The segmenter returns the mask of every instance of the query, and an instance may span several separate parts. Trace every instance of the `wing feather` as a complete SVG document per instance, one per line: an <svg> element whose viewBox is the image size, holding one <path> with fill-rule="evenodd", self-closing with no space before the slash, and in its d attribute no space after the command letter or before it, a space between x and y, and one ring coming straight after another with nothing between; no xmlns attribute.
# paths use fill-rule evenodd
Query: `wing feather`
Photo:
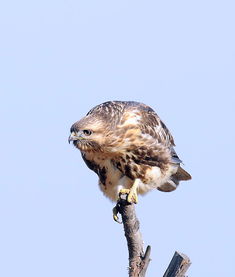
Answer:
<svg viewBox="0 0 235 277"><path fill-rule="evenodd" d="M134 113L138 113L139 117L138 123L137 123L142 133L143 134L147 134L154 138L157 142L170 147L171 146L175 146L174 140L169 130L154 110L148 106L144 104L138 103L138 105L134 106L132 105L128 107L127 112Z"/></svg>
<svg viewBox="0 0 235 277"><path fill-rule="evenodd" d="M138 117L137 125L141 132L141 136L138 137L138 140L146 142L142 146L135 151L138 157L142 157L139 159L139 163L146 164L153 166L158 166L165 161L165 163L169 162L180 165L181 161L174 149L175 144L173 137L168 129L154 110L148 106L144 104L136 103L136 105L130 105L125 111L131 115L136 114Z"/></svg>

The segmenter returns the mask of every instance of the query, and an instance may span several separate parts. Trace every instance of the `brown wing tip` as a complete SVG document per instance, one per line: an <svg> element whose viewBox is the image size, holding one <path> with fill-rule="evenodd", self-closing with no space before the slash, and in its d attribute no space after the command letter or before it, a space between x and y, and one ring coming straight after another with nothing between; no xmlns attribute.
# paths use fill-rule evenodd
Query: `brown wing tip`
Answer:
<svg viewBox="0 0 235 277"><path fill-rule="evenodd" d="M183 168L179 167L177 173L176 171L175 177L178 178L176 179L180 181L182 180L186 180L184 181L192 179L191 175L185 170Z"/></svg>

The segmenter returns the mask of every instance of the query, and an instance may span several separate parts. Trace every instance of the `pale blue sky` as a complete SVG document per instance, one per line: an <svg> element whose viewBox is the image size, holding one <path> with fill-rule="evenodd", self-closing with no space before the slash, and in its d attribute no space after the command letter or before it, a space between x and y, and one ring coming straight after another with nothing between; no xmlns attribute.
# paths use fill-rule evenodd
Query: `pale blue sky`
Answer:
<svg viewBox="0 0 235 277"><path fill-rule="evenodd" d="M137 210L145 243L152 246L152 259L147 276L162 276L175 250L182 251L190 257L193 263L187 274L191 277L205 276L222 277L233 276L235 240L234 214L235 210L234 200L235 186L234 173L235 65L234 13L235 7L234 1L103 1L78 1L70 0L44 1L22 1L8 0L0 3L0 20L1 36L0 51L1 133L0 232L0 277L24 277L127 276L127 249L122 227L112 221L112 203L102 195L98 188L96 175L86 167L76 149L67 143L70 126L96 104L109 100L136 100L151 105L158 113L174 135L177 146L176 151L193 177L192 181L182 183L176 191L168 194L154 191L140 198Z"/></svg>

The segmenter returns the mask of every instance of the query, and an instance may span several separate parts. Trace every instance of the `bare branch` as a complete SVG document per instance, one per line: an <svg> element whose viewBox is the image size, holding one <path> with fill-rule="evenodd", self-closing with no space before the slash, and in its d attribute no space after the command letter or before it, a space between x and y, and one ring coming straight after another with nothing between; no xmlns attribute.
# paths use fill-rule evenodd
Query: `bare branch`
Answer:
<svg viewBox="0 0 235 277"><path fill-rule="evenodd" d="M129 277L145 277L146 271L148 267L150 261L150 257L151 247L148 245L144 254L142 237L140 231L140 224L135 212L135 205L127 202L126 197L128 195L121 195L121 198L119 199L115 208L121 214L124 230L125 235L127 242L129 254ZM190 259L184 254L177 252L176 251L163 277L186 277L184 275L191 264Z"/></svg>
<svg viewBox="0 0 235 277"><path fill-rule="evenodd" d="M124 228L124 232L126 237L128 247L129 255L129 277L144 277L148 266L150 261L150 254L151 248L152 247L148 246L145 253L143 249L143 242L141 234L139 228L139 221L136 216L134 204L131 204L126 201L126 199L120 199L118 202L116 207L121 215Z"/></svg>
<svg viewBox="0 0 235 277"><path fill-rule="evenodd" d="M163 277L185 277L185 274L191 264L190 259L184 254L177 252L176 251Z"/></svg>

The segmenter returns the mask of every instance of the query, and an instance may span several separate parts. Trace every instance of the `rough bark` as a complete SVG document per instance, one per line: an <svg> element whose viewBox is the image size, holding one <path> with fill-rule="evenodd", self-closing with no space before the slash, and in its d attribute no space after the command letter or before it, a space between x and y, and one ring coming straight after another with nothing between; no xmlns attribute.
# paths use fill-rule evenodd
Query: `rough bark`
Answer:
<svg viewBox="0 0 235 277"><path fill-rule="evenodd" d="M149 245L144 253L143 246L143 242L142 237L140 231L140 226L138 218L136 216L134 204L131 204L126 201L126 199L120 199L117 204L117 208L122 217L122 221L127 242L129 254L129 277L144 277L148 266L150 261L150 254L151 248Z"/></svg>
<svg viewBox="0 0 235 277"><path fill-rule="evenodd" d="M185 277L185 274L191 264L190 259L184 254L177 252L176 251L163 277Z"/></svg>
<svg viewBox="0 0 235 277"><path fill-rule="evenodd" d="M134 204L131 204L126 201L126 195L122 195L117 203L116 207L117 211L121 214L124 231L127 242L129 255L129 277L145 277L146 271L148 267L150 261L150 257L151 247L147 245L146 251L144 251L142 236L140 232L140 224L135 212L135 208ZM184 254L177 252L176 251L163 277L185 277L185 274L191 264L190 259Z"/></svg>

